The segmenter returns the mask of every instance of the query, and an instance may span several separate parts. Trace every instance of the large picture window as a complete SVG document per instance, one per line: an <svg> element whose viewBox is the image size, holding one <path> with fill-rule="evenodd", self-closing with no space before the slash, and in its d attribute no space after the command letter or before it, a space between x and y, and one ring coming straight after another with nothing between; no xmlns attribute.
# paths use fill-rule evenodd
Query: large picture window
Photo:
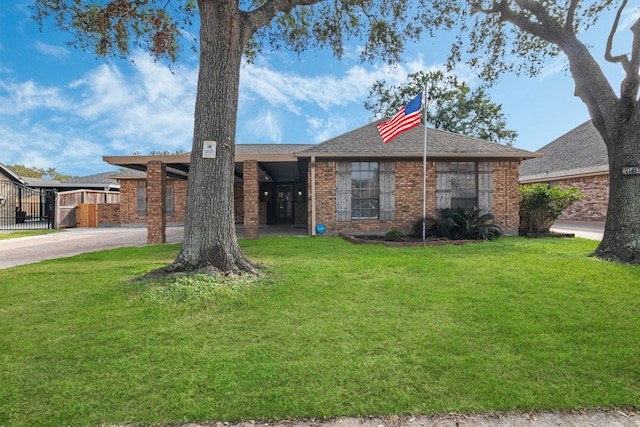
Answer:
<svg viewBox="0 0 640 427"><path fill-rule="evenodd" d="M351 203L352 219L377 219L379 212L379 200L380 196L379 173L378 162L353 162L351 168Z"/></svg>
<svg viewBox="0 0 640 427"><path fill-rule="evenodd" d="M336 221L346 221L368 219L377 219L383 221L393 221L395 217L395 162L336 162Z"/></svg>
<svg viewBox="0 0 640 427"><path fill-rule="evenodd" d="M451 190L451 209L461 208L471 210L478 207L477 178L476 163L472 162L451 162L450 168Z"/></svg>

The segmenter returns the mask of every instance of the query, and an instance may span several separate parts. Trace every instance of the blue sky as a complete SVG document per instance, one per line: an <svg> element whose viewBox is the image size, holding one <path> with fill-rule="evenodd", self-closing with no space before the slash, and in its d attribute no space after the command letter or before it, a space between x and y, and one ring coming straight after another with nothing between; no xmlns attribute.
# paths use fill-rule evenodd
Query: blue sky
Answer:
<svg viewBox="0 0 640 427"><path fill-rule="evenodd" d="M30 19L29 2L4 2L0 8L0 163L52 168L78 177L114 169L101 160L103 155L124 155L166 150L190 151L197 72L197 55L187 49L176 65L159 64L142 52L137 52L131 60L102 59L66 46L69 36L52 27L45 27L41 33L35 22ZM317 143L368 123L370 116L364 105L371 84L380 79L399 84L409 72L442 68L449 46L446 40L426 39L410 47L401 65L391 68L382 63L361 64L356 43L341 61L324 52L308 52L300 58L288 53L268 53L242 69L238 120L237 143ZM563 58L549 60L543 72L537 78L506 76L489 91L493 101L503 105L508 127L520 133L514 146L534 151L589 119L587 109L573 94L574 88ZM620 66L605 63L603 56L605 43L613 18L610 14L584 36L617 91L623 75ZM614 54L629 52L631 37L629 25L640 17L640 5L627 10L614 44ZM473 87L479 83L471 70L461 68L455 73Z"/></svg>

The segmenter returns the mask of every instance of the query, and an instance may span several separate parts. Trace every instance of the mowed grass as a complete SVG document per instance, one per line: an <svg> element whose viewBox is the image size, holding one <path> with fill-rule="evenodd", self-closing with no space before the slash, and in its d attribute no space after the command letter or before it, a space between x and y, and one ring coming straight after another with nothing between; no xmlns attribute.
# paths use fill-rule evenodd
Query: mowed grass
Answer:
<svg viewBox="0 0 640 427"><path fill-rule="evenodd" d="M119 249L0 270L0 426L85 426L124 423L143 423L396 414L640 406L640 268L588 259L597 242L580 239L542 239L504 238L490 243L420 248L390 248L379 245L353 245L337 238L312 238L267 238L240 242L248 257L267 266L263 280L225 292L188 286L187 298L170 286L128 281L147 271L171 262L179 249L174 245Z"/></svg>

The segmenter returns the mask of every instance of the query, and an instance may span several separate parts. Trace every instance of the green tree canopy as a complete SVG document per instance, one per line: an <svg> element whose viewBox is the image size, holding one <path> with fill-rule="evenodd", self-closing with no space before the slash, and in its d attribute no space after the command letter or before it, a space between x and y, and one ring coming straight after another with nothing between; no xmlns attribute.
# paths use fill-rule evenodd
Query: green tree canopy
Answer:
<svg viewBox="0 0 640 427"><path fill-rule="evenodd" d="M439 129L508 145L512 145L517 136L517 132L506 128L506 121L501 105L493 103L484 89L480 87L472 91L466 83L459 81L455 75L446 75L440 71L424 72L420 71L408 75L406 83L395 86L389 85L383 80L377 81L370 90L368 98L372 101L365 102L365 108L373 113L373 118L391 117L427 85L427 123Z"/></svg>
<svg viewBox="0 0 640 427"><path fill-rule="evenodd" d="M56 168L46 168L48 169L41 168L24 166L23 164L16 164L14 165L7 165L5 166L17 175L21 177L35 178L48 179L58 180L71 178L71 176L57 171Z"/></svg>

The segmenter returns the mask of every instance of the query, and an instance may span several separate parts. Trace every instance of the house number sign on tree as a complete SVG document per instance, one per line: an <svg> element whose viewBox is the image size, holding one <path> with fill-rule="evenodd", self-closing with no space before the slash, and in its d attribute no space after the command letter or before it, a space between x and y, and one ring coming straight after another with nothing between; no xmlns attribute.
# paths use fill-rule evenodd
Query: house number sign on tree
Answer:
<svg viewBox="0 0 640 427"><path fill-rule="evenodd" d="M216 158L216 147L217 143L214 141L205 141L204 140L202 157L205 158Z"/></svg>
<svg viewBox="0 0 640 427"><path fill-rule="evenodd" d="M632 166L628 167L623 167L622 170L622 174L623 176L634 175L640 175L640 166Z"/></svg>

